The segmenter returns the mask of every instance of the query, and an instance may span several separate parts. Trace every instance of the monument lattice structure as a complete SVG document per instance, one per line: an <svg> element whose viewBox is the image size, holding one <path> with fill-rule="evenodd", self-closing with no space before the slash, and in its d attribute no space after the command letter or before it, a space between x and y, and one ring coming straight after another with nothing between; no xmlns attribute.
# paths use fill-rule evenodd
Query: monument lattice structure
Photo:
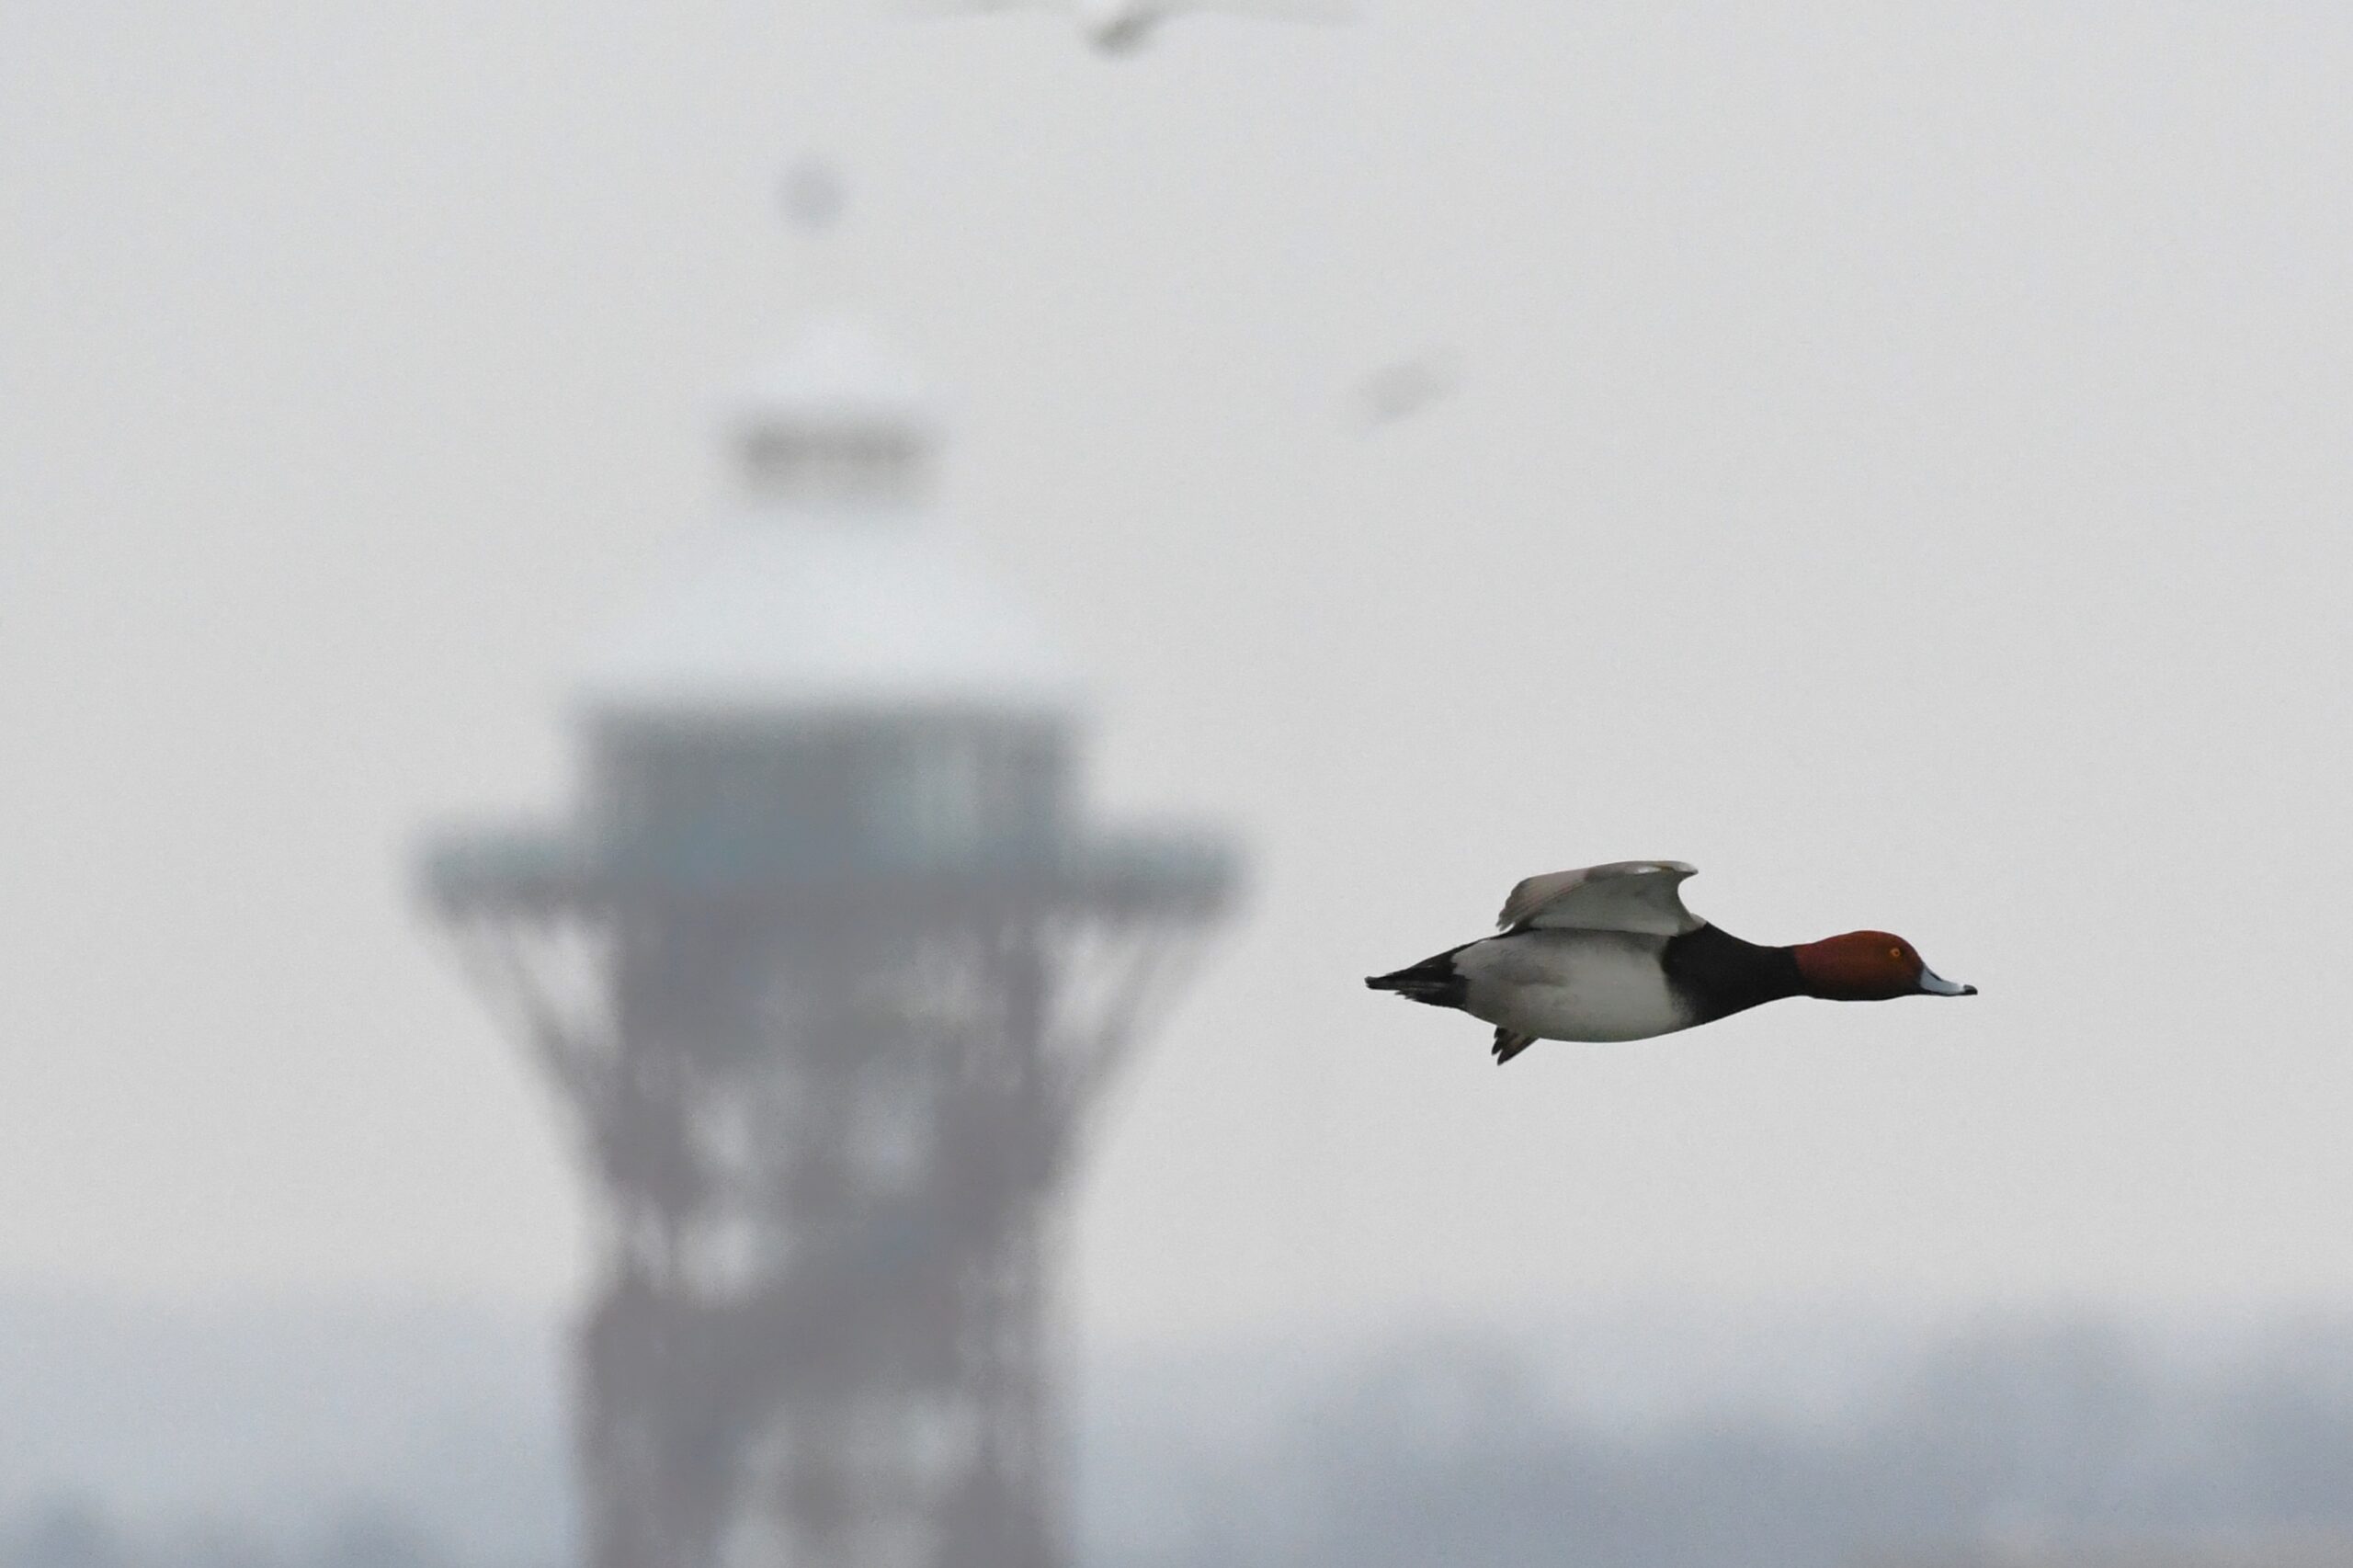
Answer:
<svg viewBox="0 0 2353 1568"><path fill-rule="evenodd" d="M589 1568L1054 1568L1067 1560L1057 1281L1063 1206L1098 1098L1146 1024L1175 991L1231 892L1233 855L1214 835L1090 830L1074 800L1084 701L1067 667L964 556L931 502L939 429L920 387L859 332L824 324L737 407L731 432L745 497L735 515L688 543L646 608L595 651L577 689L580 801L565 821L438 833L422 855L426 894L472 975L537 1055L571 1114L595 1188L600 1260L576 1336L576 1427Z"/></svg>

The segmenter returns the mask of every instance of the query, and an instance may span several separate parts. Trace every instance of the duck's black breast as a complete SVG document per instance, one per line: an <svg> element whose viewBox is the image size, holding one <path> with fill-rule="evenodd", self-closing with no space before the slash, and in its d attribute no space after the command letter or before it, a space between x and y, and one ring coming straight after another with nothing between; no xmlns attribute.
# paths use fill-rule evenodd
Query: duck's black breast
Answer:
<svg viewBox="0 0 2353 1568"><path fill-rule="evenodd" d="M1668 939L1661 956L1670 987L1703 1023L1771 1001L1802 994L1802 986L1793 949L1752 944L1707 924Z"/></svg>

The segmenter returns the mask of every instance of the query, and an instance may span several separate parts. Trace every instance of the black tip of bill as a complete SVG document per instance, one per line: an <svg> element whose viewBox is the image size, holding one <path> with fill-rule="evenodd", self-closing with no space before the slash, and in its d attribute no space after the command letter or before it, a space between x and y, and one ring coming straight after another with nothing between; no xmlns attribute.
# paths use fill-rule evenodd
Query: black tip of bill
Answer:
<svg viewBox="0 0 2353 1568"><path fill-rule="evenodd" d="M1933 971L1923 969L1918 983L1921 993L1940 995L1954 996L1977 994L1977 988L1973 985L1961 984L1946 980Z"/></svg>

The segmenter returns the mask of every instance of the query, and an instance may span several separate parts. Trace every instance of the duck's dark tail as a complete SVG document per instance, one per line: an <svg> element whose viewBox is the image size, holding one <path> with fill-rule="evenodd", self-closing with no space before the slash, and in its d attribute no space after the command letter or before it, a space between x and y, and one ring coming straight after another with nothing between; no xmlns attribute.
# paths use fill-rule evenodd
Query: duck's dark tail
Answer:
<svg viewBox="0 0 2353 1568"><path fill-rule="evenodd" d="M1371 989L1392 992L1425 1005L1461 1009L1464 1005L1468 983L1457 972L1452 959L1462 949L1459 947L1389 974L1366 978L1366 984Z"/></svg>

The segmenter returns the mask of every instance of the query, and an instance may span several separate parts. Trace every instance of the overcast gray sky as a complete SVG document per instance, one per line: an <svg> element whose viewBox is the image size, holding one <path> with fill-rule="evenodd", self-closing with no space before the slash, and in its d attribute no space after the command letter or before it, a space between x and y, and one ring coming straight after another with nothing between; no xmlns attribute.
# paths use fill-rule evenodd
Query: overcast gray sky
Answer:
<svg viewBox="0 0 2353 1568"><path fill-rule="evenodd" d="M578 650L721 491L708 414L823 289L864 309L955 394L955 506L1106 695L1092 792L1105 812L1222 815L1254 847L1255 892L1208 975L1120 1091L1082 1209L1081 1304L1097 1338L1117 1343L1685 1292L1970 1303L2062 1296L2200 1302L2353 1297L2353 1062L2344 1031L2347 506L2353 500L2353 15L2327 4L1714 5L1373 0L1349 30L1183 21L1141 59L1108 63L1050 17L901 23L882 0L280 6L92 1L0 9L0 1281L185 1295L383 1290L552 1302L574 1289L585 1243L560 1121L421 925L402 866L413 830L449 810L555 803L567 777L555 706ZM1755 940L1886 926L1984 994L1969 1003L1785 1004L1658 1043L1542 1047L1497 1072L1476 1024L1365 993L1359 979L1477 934L1523 873L1635 855L1695 860L1694 907ZM1352 422L1364 373L1434 343L1459 350L1458 394L1369 438ZM800 252L775 215L778 171L812 149L851 171L855 204L822 259Z"/></svg>

